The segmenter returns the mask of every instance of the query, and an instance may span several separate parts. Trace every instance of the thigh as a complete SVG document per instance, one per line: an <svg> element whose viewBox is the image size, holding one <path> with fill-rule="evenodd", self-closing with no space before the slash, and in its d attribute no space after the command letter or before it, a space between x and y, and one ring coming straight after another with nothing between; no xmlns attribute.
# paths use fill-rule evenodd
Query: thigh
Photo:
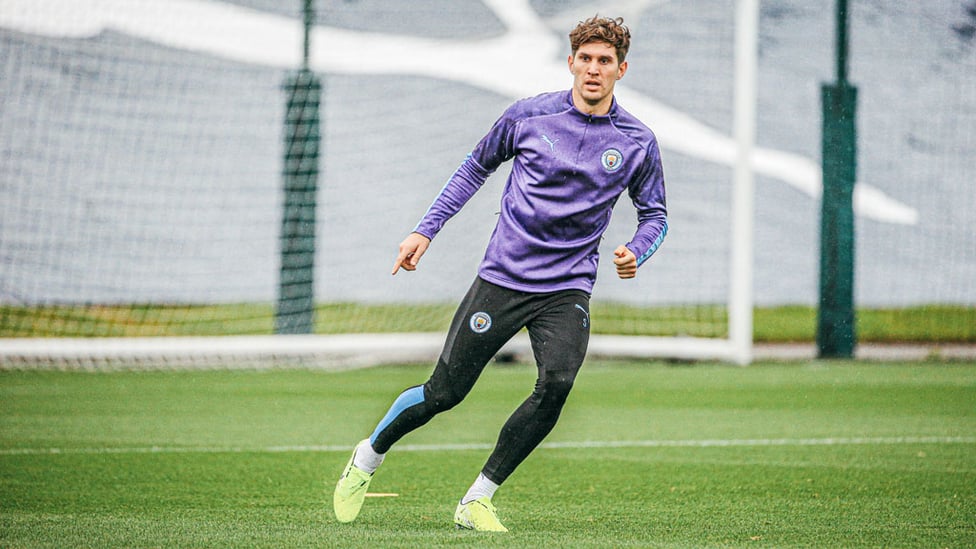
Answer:
<svg viewBox="0 0 976 549"><path fill-rule="evenodd" d="M451 395L456 398L463 398L474 384L487 364L502 347L508 341L526 324L526 294L504 288L476 279L460 304L452 321L442 353L427 385L429 390L436 395Z"/></svg>
<svg viewBox="0 0 976 549"><path fill-rule="evenodd" d="M540 377L546 377L550 374L561 373L560 377L573 379L581 366L587 350L590 331L589 296L583 292L569 291L550 296L528 324L528 329L535 359L540 370Z"/></svg>

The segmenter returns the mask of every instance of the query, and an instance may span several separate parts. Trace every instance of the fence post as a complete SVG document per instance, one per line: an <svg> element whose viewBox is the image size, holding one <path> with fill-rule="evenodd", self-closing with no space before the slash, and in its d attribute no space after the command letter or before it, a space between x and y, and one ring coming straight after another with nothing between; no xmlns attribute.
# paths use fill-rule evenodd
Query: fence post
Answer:
<svg viewBox="0 0 976 549"><path fill-rule="evenodd" d="M284 198L280 241L281 249L278 299L275 314L275 334L310 334L314 328L314 271L318 165L320 150L320 108L322 83L308 67L310 30L314 19L311 0L304 0L304 24L303 67L296 73L288 76L284 85L287 96L285 124L283 171L284 185Z"/></svg>
<svg viewBox="0 0 976 549"><path fill-rule="evenodd" d="M837 83L822 85L823 132L822 137L822 164L823 190L822 199L819 298L817 337L818 356L822 358L852 358L856 344L854 298L855 233L853 207L853 192L856 179L857 146L856 125L857 88L847 82L847 30L848 12L846 0L838 0L836 16L837 32Z"/></svg>

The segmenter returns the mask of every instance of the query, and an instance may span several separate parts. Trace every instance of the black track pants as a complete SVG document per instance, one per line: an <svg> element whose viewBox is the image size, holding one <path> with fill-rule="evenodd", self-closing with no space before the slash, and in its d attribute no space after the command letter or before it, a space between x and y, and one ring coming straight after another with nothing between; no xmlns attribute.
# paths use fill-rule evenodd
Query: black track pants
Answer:
<svg viewBox="0 0 976 549"><path fill-rule="evenodd" d="M451 409L465 398L488 363L504 344L523 328L527 328L538 370L538 377L533 392L515 411L502 428L495 447L482 472L495 483L501 484L554 427L585 356L589 335L589 296L585 292L574 290L538 294L515 291L479 279L473 284L455 314L443 351L431 376L424 385L408 388L399 396L370 438L375 451L384 453L403 436L426 423L438 413Z"/></svg>

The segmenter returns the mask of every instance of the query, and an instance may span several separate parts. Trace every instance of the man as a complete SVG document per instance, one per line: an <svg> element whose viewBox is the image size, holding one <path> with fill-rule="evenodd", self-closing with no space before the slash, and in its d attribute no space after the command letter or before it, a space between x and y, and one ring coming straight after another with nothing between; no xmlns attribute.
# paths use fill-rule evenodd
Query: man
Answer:
<svg viewBox="0 0 976 549"><path fill-rule="evenodd" d="M509 107L449 180L415 229L401 244L391 272L414 271L438 231L471 197L502 162L512 160L512 170L503 192L500 215L474 282L457 310L437 365L426 383L403 391L369 437L358 444L336 486L333 505L339 522L350 522L357 517L371 479L387 451L406 434L428 422L435 414L452 408L464 398L494 354L523 327L527 328L538 368L538 379L533 393L508 419L484 468L457 506L454 518L457 527L485 531L505 531L491 500L496 490L553 428L583 361L589 337L589 299L596 277L599 244L617 200L626 189L637 210L637 227L633 240L616 248L613 259L619 278L629 279L658 248L667 231L665 192L659 149L654 133L614 102L614 85L626 72L630 34L622 19L593 18L581 23L570 33L572 89L521 100Z"/></svg>

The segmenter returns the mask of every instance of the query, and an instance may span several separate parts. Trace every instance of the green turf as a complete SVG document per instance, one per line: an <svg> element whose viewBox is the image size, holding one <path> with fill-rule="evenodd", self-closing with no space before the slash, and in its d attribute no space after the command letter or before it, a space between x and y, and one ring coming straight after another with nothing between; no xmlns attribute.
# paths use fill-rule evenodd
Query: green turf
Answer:
<svg viewBox="0 0 976 549"><path fill-rule="evenodd" d="M502 422L531 389L535 374L529 366L491 366L466 402L406 438L378 472L370 491L398 493L398 497L369 499L355 524L339 525L330 513L331 487L352 445L369 431L401 388L423 381L430 367L403 366L334 373L301 371L120 372L0 372L0 547L943 547L974 547L976 538L976 363L875 364L844 362L761 364L748 367L590 362L585 367L557 429L500 490L495 499L510 534L492 535L453 531L450 518L456 501L477 473ZM448 450L431 448L452 443L475 444L476 449ZM624 443L621 448L585 447L583 442Z"/></svg>

